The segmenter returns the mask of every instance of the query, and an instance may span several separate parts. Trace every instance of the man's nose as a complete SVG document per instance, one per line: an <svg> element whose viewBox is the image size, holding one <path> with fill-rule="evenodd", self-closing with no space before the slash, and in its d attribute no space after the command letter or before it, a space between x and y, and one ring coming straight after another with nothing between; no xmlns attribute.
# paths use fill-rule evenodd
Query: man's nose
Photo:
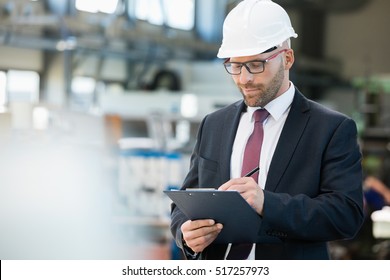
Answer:
<svg viewBox="0 0 390 280"><path fill-rule="evenodd" d="M247 70L245 66L242 66L241 71L240 78L240 82L241 84L245 84L253 80L253 74L252 74Z"/></svg>

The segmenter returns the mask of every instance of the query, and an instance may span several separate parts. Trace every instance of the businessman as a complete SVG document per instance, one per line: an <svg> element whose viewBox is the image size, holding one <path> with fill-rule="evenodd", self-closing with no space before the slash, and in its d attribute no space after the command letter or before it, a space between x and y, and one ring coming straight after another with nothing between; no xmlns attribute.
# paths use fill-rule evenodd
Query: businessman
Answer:
<svg viewBox="0 0 390 280"><path fill-rule="evenodd" d="M218 187L220 191L237 190L261 218L257 241L253 244L218 244L214 242L220 232L224 230L223 225L209 219L191 221L173 203L171 230L177 244L187 259L329 259L327 241L352 238L359 229L363 221L363 212L361 155L357 142L357 133L354 121L342 114L326 108L304 97L289 78L289 72L294 62L294 54L290 40L297 37L286 11L279 5L269 0L243 0L226 17L223 28L223 40L217 57L225 59L224 66L233 79L242 95L242 100L206 116L201 123L193 152L189 171L181 189ZM245 172L257 166L261 169L251 177L244 177Z"/></svg>

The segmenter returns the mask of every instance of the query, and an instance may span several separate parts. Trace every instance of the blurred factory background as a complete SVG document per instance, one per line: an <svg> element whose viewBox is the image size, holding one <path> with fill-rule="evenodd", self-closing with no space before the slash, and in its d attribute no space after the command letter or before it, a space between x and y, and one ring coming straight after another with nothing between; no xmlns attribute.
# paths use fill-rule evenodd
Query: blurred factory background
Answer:
<svg viewBox="0 0 390 280"><path fill-rule="evenodd" d="M240 1L227 0L0 0L0 259L175 259L181 258L171 239L169 229L169 199L163 195L162 190L179 188L187 169L198 126L204 115L241 98L233 82L216 56L221 41L224 16ZM292 42L297 56L291 79L309 97L350 116L357 122L364 161L365 175L375 176L390 187L390 37L388 33L390 0L274 0L288 10L299 37ZM387 258L390 250L389 237L372 234L373 224L368 215L367 224L355 240L331 244L333 258L372 259Z"/></svg>

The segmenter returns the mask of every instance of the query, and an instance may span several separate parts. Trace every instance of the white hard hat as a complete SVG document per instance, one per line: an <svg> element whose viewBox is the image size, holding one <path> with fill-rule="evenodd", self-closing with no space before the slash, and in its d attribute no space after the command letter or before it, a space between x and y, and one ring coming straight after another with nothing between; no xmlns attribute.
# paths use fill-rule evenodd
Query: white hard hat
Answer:
<svg viewBox="0 0 390 280"><path fill-rule="evenodd" d="M297 38L297 35L292 27L290 19L286 11L279 5L269 0L244 0L237 5L227 16L224 22L223 29L223 39L222 44L217 55L220 58L247 56L255 55L263 52L271 48L279 45L291 37Z"/></svg>

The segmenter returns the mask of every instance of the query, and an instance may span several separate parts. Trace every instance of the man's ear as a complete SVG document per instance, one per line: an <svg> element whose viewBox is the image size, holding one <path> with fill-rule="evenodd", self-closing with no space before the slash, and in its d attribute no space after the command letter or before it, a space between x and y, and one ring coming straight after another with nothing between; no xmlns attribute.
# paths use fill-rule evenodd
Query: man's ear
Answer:
<svg viewBox="0 0 390 280"><path fill-rule="evenodd" d="M294 63L295 59L294 55L294 51L291 49L290 49L286 51L285 60L285 70L287 70L291 69L291 68Z"/></svg>

